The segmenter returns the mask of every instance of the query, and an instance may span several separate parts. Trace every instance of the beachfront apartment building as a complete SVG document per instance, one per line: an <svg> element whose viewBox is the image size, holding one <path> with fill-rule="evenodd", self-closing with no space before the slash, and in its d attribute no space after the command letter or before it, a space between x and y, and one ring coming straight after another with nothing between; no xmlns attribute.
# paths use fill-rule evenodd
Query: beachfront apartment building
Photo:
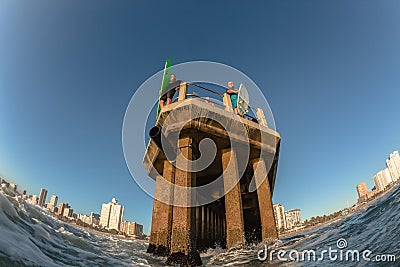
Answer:
<svg viewBox="0 0 400 267"><path fill-rule="evenodd" d="M383 191L385 187L384 184L383 177L379 174L381 173L377 173L374 177L373 180L374 178L375 187L378 192Z"/></svg>
<svg viewBox="0 0 400 267"><path fill-rule="evenodd" d="M392 182L389 170L387 168L383 170L382 170L375 175L374 177L374 181L376 189L379 192L385 190L386 187Z"/></svg>
<svg viewBox="0 0 400 267"><path fill-rule="evenodd" d="M69 218L73 217L73 209L70 207L66 207L68 208L64 208L63 215L63 217Z"/></svg>
<svg viewBox="0 0 400 267"><path fill-rule="evenodd" d="M273 205L273 209L274 213L276 227L278 232L281 232L285 230L286 228L286 221L284 208L281 204L277 203Z"/></svg>
<svg viewBox="0 0 400 267"><path fill-rule="evenodd" d="M38 199L37 195L33 195L29 197L28 202L32 204L33 205L37 205L38 203Z"/></svg>
<svg viewBox="0 0 400 267"><path fill-rule="evenodd" d="M58 196L54 195L53 194L50 198L50 199L49 203L46 204L46 208L51 212L54 213L58 210L57 209Z"/></svg>
<svg viewBox="0 0 400 267"><path fill-rule="evenodd" d="M106 204L102 204L101 214L100 219L100 226L101 226L107 229L112 229L119 230L120 226L120 224L122 221L123 216L124 206L118 204L117 200L113 197L112 201Z"/></svg>
<svg viewBox="0 0 400 267"><path fill-rule="evenodd" d="M143 225L141 225L135 222L131 222L125 221L120 224L120 231L124 233L129 236L132 236L139 237L143 236Z"/></svg>
<svg viewBox="0 0 400 267"><path fill-rule="evenodd" d="M61 202L58 207L58 209L56 213L56 215L63 216L64 214L64 212L65 208L69 208L69 204L67 203L65 203Z"/></svg>
<svg viewBox="0 0 400 267"><path fill-rule="evenodd" d="M58 196L54 195L53 194L50 198L50 200L49 204L52 206L56 207L57 205L58 200Z"/></svg>
<svg viewBox="0 0 400 267"><path fill-rule="evenodd" d="M367 199L368 190L365 182L360 182L362 183L359 183L356 187L358 195L358 200L359 202L366 201Z"/></svg>
<svg viewBox="0 0 400 267"><path fill-rule="evenodd" d="M391 184L393 181L391 177L390 172L388 168L386 168L383 170L383 174L382 174L384 178L384 183L387 185Z"/></svg>
<svg viewBox="0 0 400 267"><path fill-rule="evenodd" d="M100 222L100 214L95 213L91 212L90 218L91 216L91 221L92 225L98 226Z"/></svg>
<svg viewBox="0 0 400 267"><path fill-rule="evenodd" d="M92 225L92 221L90 216L83 214L77 214L77 219L81 221L86 224L91 225Z"/></svg>
<svg viewBox="0 0 400 267"><path fill-rule="evenodd" d="M38 205L42 207L44 207L48 191L46 189L42 188L41 187L39 198Z"/></svg>
<svg viewBox="0 0 400 267"><path fill-rule="evenodd" d="M389 155L388 159L386 159L386 164L391 176L391 178L395 183L400 177L400 156L398 151L397 150L395 151Z"/></svg>
<svg viewBox="0 0 400 267"><path fill-rule="evenodd" d="M300 211L300 209L293 209L285 211L286 225L286 229L289 230L298 227L302 226L301 216Z"/></svg>

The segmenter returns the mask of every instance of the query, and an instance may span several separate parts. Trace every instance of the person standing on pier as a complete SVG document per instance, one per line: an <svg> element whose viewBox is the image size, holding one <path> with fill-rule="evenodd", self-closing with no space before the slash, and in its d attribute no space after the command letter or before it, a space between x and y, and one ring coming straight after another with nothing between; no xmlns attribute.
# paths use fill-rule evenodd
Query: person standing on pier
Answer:
<svg viewBox="0 0 400 267"><path fill-rule="evenodd" d="M227 87L226 92L230 97L232 104L233 109L236 115L237 114L238 116L238 110L237 106L238 100L238 95L239 91L238 89L234 89L234 83L231 81L229 81L228 84L228 89Z"/></svg>

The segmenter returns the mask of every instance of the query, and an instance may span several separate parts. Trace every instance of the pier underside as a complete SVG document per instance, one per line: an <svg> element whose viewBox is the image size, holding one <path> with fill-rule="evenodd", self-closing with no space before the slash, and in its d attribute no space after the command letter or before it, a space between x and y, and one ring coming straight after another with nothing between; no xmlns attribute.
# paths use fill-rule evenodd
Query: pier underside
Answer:
<svg viewBox="0 0 400 267"><path fill-rule="evenodd" d="M193 99L188 99L180 104L172 104L162 112L157 124L167 129L164 133L168 140L177 140L171 144L178 149L185 159L195 161L208 151L200 153L202 141L206 140L214 142L216 150L214 158L206 168L193 172L183 170L178 167L183 159L177 157L176 161L168 160L160 147L152 139L149 143L143 163L150 177L156 180L156 184L151 233L148 252L168 257L167 264L196 265L202 264L198 253L211 247L231 248L248 243L256 243L277 236L272 206L272 197L278 162L280 138L278 133L254 122L240 118L231 112L215 108ZM194 190L185 195L171 186L165 186L165 180L175 186L199 188L213 183L213 190ZM198 116L193 119L186 118L194 110L200 115L202 109L206 109L208 114L214 112L218 120ZM182 205L181 198L186 199L189 205ZM163 125L168 115L173 116L168 118L168 125ZM168 114L177 108L181 110L172 114ZM230 122L228 127L223 120Z"/></svg>

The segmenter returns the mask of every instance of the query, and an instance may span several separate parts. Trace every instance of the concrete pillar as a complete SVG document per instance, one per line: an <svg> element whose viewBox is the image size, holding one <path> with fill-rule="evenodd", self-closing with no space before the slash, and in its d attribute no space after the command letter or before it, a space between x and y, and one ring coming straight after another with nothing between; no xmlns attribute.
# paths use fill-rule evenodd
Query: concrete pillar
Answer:
<svg viewBox="0 0 400 267"><path fill-rule="evenodd" d="M210 206L207 206L207 235L208 245L211 245L212 243L212 229L210 221L211 221L211 211Z"/></svg>
<svg viewBox="0 0 400 267"><path fill-rule="evenodd" d="M226 240L226 233L225 220L225 216L223 216L222 219L222 240Z"/></svg>
<svg viewBox="0 0 400 267"><path fill-rule="evenodd" d="M244 226L242 206L239 177L236 153L234 149L229 148L222 151L222 164L223 168L224 188L229 188L233 187L230 191L225 194L225 203L226 225L226 245L228 249L237 245L244 244Z"/></svg>
<svg viewBox="0 0 400 267"><path fill-rule="evenodd" d="M215 231L214 236L214 240L217 241L218 237L218 229L217 218L218 214L216 213L215 212L214 221L214 227Z"/></svg>
<svg viewBox="0 0 400 267"><path fill-rule="evenodd" d="M171 241L170 254L167 259L167 265L174 265L189 266L201 264L201 259L199 253L198 253L194 244L193 228L193 216L194 208L190 207L185 207L174 205L172 221L172 228ZM175 184L184 187L191 187L195 182L195 173L193 172L185 171L189 168L190 161L194 160L192 148L192 138L188 137L183 137L179 139L179 147L183 157L177 157L176 166L182 166L185 170L177 167L175 171ZM174 203L182 203L182 199L185 199L187 204L191 203L191 196L188 190L179 191L175 190L174 195Z"/></svg>
<svg viewBox="0 0 400 267"><path fill-rule="evenodd" d="M201 207L202 214L201 221L202 219L201 224L202 222L201 231L201 237L202 243L204 243L206 238L206 226L205 213L206 207L204 206Z"/></svg>
<svg viewBox="0 0 400 267"><path fill-rule="evenodd" d="M220 242L222 238L221 221L221 217L222 216L218 215L218 222L217 220L218 226L218 239Z"/></svg>
<svg viewBox="0 0 400 267"><path fill-rule="evenodd" d="M195 207L196 211L196 230L195 228L196 236L196 240L199 241L200 241L201 237L201 207Z"/></svg>
<svg viewBox="0 0 400 267"><path fill-rule="evenodd" d="M213 241L215 240L214 237L215 230L213 222L214 222L214 212L211 208L210 213L210 221L209 223L211 231L211 238L212 244L216 243Z"/></svg>
<svg viewBox="0 0 400 267"><path fill-rule="evenodd" d="M223 232L222 225L222 219L221 214L218 218L218 223L219 235L219 239L222 240L222 230Z"/></svg>
<svg viewBox="0 0 400 267"><path fill-rule="evenodd" d="M173 188L165 185L161 179L164 179L170 183L174 183L175 168L168 160L164 160L163 175L156 178L156 182L155 195L153 207L152 222L150 239L149 243L148 252L153 253L160 256L165 256L169 254L170 240L171 233L172 215L173 207L159 200L172 201L173 195Z"/></svg>
<svg viewBox="0 0 400 267"><path fill-rule="evenodd" d="M217 220L217 214L215 211L214 216L214 222L213 220L214 226L214 230L215 228L214 235L214 240L217 241L218 230L216 222Z"/></svg>
<svg viewBox="0 0 400 267"><path fill-rule="evenodd" d="M273 210L272 198L269 184L268 175L265 162L263 159L257 159L252 161L253 165L254 175L256 183L260 217L262 230L262 239L263 241L269 238L277 238L277 234L274 215Z"/></svg>
<svg viewBox="0 0 400 267"><path fill-rule="evenodd" d="M217 212L216 217L216 224L215 222L216 228L216 239L218 242L220 238L219 235L220 231L219 226L219 215Z"/></svg>

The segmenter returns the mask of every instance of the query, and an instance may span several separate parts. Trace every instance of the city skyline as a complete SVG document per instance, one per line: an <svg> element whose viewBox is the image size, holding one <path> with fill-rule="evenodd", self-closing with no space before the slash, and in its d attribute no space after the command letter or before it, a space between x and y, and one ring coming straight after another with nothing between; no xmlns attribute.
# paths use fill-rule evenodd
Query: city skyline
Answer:
<svg viewBox="0 0 400 267"><path fill-rule="evenodd" d="M361 182L356 186L358 196L357 201L358 203L366 201L373 198L376 194L387 189L390 184L392 185L400 179L400 156L398 151L394 150L386 160L386 168L377 172L372 179L375 185L369 192L365 181ZM136 225L139 225L140 229L143 233L143 226L135 222L123 221L124 206L119 205L117 198L113 198L110 202L102 204L98 218L99 226L109 230L114 229L126 233L131 233L131 223L134 233L138 231ZM300 214L300 208L292 208L286 211L281 203L274 203L273 207L275 222L278 232L288 231L295 229L303 225L303 221ZM54 208L57 204L58 196L50 195L48 204L46 201L48 190L44 188L41 188L39 195L26 195L27 191L23 189L22 198L28 201L32 204L44 207L54 213ZM90 212L90 217L85 214L79 213L74 213L74 211L68 203L60 202L59 207L63 207L56 214L66 217L70 217L74 214L84 222L87 218L92 218L94 213ZM12 183L11 184L16 192L18 184ZM2 182L7 180L0 176ZM349 208L349 202L347 205L344 209Z"/></svg>
<svg viewBox="0 0 400 267"><path fill-rule="evenodd" d="M130 208L125 210L126 217L136 218L145 225L145 232L149 233L153 200L141 190L131 177L124 161L121 142L121 129L126 107L138 87L150 76L163 68L166 58L170 57L174 64L196 60L207 60L225 63L238 69L253 79L263 92L271 107L278 131L282 137L280 156L273 200L287 207L300 207L304 219L320 214L328 214L356 201L355 185L364 179L369 190L373 187L373 176L384 167L380 160L399 147L400 126L394 123L400 115L396 109L400 93L399 61L400 31L399 2L388 1L383 4L367 0L362 2L345 1L296 3L273 2L245 5L236 1L229 4L218 3L212 8L183 2L174 9L180 15L169 18L170 28L161 27L170 4L161 2L156 10L152 3L122 3L118 8L108 3L94 7L87 3L48 3L44 4L11 2L3 3L0 12L0 121L1 128L0 148L0 175L37 194L43 184L51 192L61 192L73 207L79 207L79 212L88 214L98 203L106 203L115 195L123 203L129 203ZM154 18L147 26L142 21L148 21L147 12L152 12ZM145 146L144 142L134 147L141 155ZM189 19L190 11L197 19ZM236 85L241 83L232 77Z"/></svg>
<svg viewBox="0 0 400 267"><path fill-rule="evenodd" d="M373 191L379 192L386 188L391 182L395 183L400 177L400 156L398 150L395 150L390 153L386 160L386 168L379 171L372 176L372 180L375 186L369 192L365 181L361 182L356 186L357 192L357 200L354 204L361 201L365 201L377 194ZM293 226L287 227L288 223L286 217L287 212L298 211L298 218L294 219L295 221L303 222L300 217L300 212L301 208L292 208L285 211L283 206L279 203L274 203L274 215L276 222L277 229L280 230L279 225L282 225L285 230L289 230L293 228ZM51 195L49 198L49 202L46 202L48 190L44 188L40 188L39 197L35 194L29 196L33 199L26 199L33 204L35 202L40 206L44 207L53 212L51 207L47 207L48 204L57 203L58 199L58 195ZM113 224L117 223L119 227L110 227L108 222L106 226L101 224L101 217L99 217L99 225L109 229L113 229L120 230L120 226L123 223L129 223L138 224L135 222L123 221L124 206L117 205L118 207L122 207L122 211L116 220ZM59 215L71 218L73 213L77 215L78 217L83 215L89 217L85 214L80 212L78 213L69 206L68 202L60 202L60 205L66 205ZM100 216L104 208L104 205L117 204L118 202L116 198L112 198L111 202L107 204L103 203L99 213ZM278 218L275 212L280 213L282 209L283 215L277 215L284 217ZM18 183L11 183L16 190L17 190ZM2 181L8 181L9 179L0 176ZM378 183L382 183L382 189L379 190ZM309 219L312 217L322 215L322 213L306 218ZM348 209L349 205L347 201L347 205L343 207ZM28 190L24 189L23 192L26 194ZM109 215L107 220L110 220L111 215ZM64 215L66 211L69 214ZM147 234L149 233L144 232L142 228L143 233ZM393 171L389 171L391 167ZM89 214L93 214L92 210ZM279 221L283 219L283 223ZM126 225L125 228L130 229ZM365 194L365 198L361 198L364 196ZM111 213L110 209L109 213Z"/></svg>
<svg viewBox="0 0 400 267"><path fill-rule="evenodd" d="M59 201L58 195L53 195L49 196L49 202L46 202L48 190L42 187L39 193L39 197L35 194L26 194L29 193L25 188L22 192L18 192L21 194L21 198L33 205L37 205L48 210L50 212L63 217L71 218L75 215L84 222L89 218L93 218L94 214L98 214L91 211L89 216L86 214L75 212L75 210L70 206L68 202L60 202L58 206L57 205L58 199ZM99 226L107 229L111 229L120 230L120 225L125 222L127 230L130 233L130 225L133 223L135 226L133 231L137 233L137 224L139 227L139 229L143 230L143 226L134 221L123 221L123 212L125 207L118 204L117 198L113 198L108 204L102 203L99 214ZM106 206L109 208L107 218L102 218L107 220L106 225L101 225L101 217L103 210ZM0 175L0 184L4 184L2 183L5 182L9 183L9 186L11 185L13 191L17 193L17 184L7 182L9 181ZM114 205L115 206L119 209L115 209ZM125 230L121 230L123 232Z"/></svg>
<svg viewBox="0 0 400 267"><path fill-rule="evenodd" d="M386 168L377 172L372 178L374 183L374 187L369 191L364 181L360 182L356 187L357 192L358 196L358 203L367 201L374 198L378 193L383 192L388 188L394 185L400 178L400 157L399 152L396 150L391 153L386 160Z"/></svg>

